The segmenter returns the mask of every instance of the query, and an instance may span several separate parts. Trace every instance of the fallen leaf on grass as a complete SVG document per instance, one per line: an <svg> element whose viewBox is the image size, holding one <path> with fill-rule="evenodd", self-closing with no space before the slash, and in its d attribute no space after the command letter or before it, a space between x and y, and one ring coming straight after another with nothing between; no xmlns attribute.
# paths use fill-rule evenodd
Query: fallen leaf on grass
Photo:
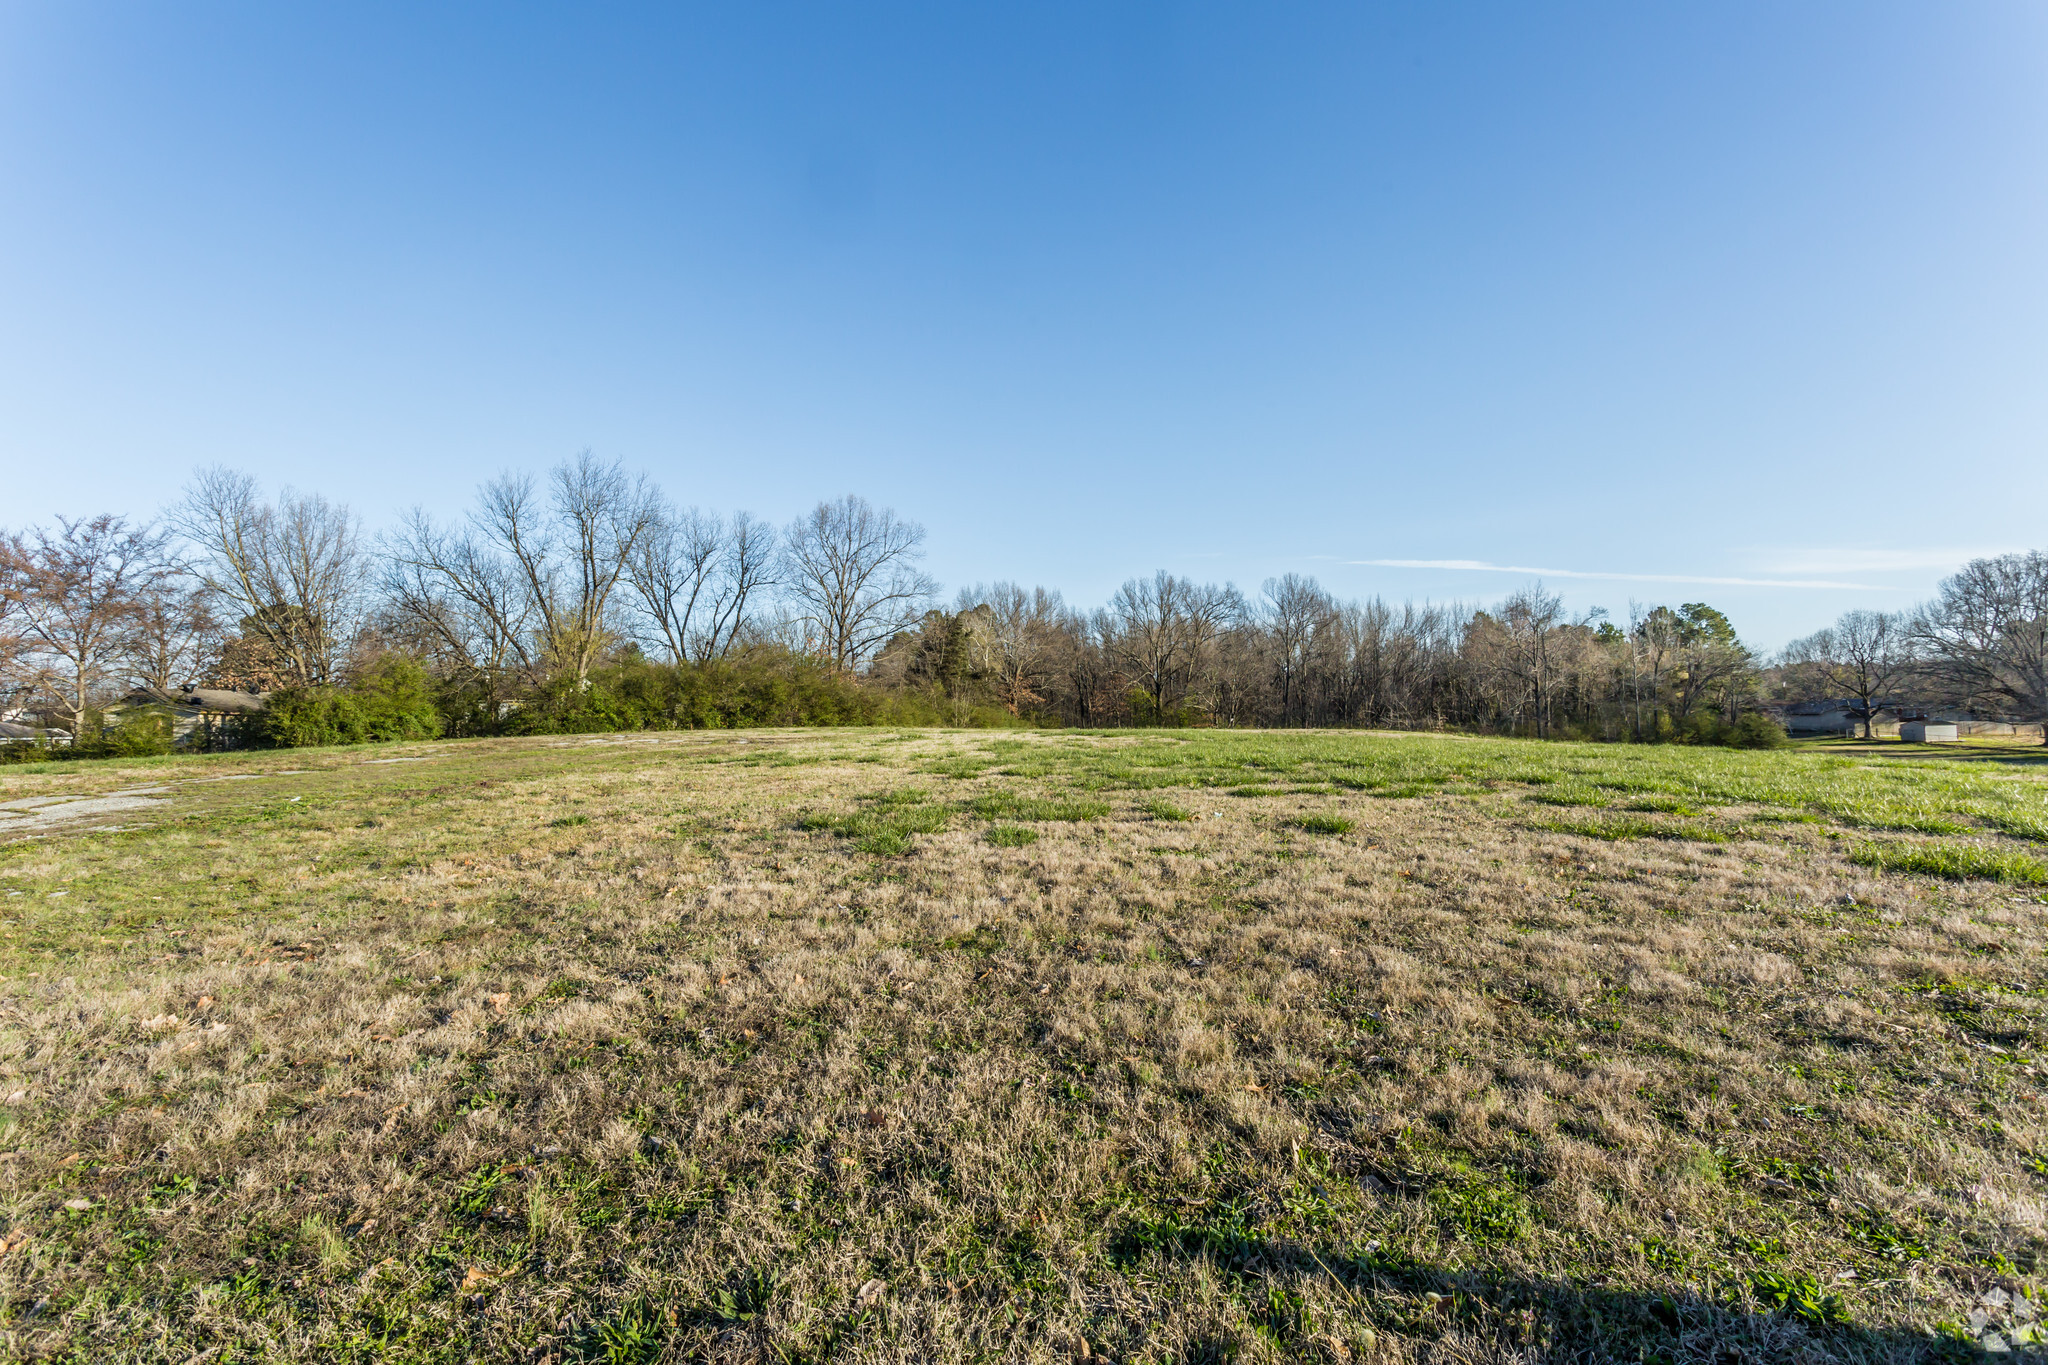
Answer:
<svg viewBox="0 0 2048 1365"><path fill-rule="evenodd" d="M887 1286L879 1279L871 1279L860 1286L856 1293L855 1300L856 1307L864 1309L870 1307L882 1297Z"/></svg>
<svg viewBox="0 0 2048 1365"><path fill-rule="evenodd" d="M511 998L509 992L501 992L484 997L486 1002L491 1008L500 1013L506 1012Z"/></svg>
<svg viewBox="0 0 2048 1365"><path fill-rule="evenodd" d="M472 1265L467 1271L460 1287L460 1292L467 1293L476 1292L490 1284L501 1273L488 1271L480 1266Z"/></svg>
<svg viewBox="0 0 2048 1365"><path fill-rule="evenodd" d="M64 1207L68 1210L81 1212L89 1210L94 1206L90 1200L81 1198L66 1201Z"/></svg>

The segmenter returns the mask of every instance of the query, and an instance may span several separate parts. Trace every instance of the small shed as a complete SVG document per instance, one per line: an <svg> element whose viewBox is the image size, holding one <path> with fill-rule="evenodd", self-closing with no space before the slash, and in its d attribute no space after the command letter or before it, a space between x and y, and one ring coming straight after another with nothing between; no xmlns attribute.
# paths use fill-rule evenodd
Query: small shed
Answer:
<svg viewBox="0 0 2048 1365"><path fill-rule="evenodd" d="M1961 739L1957 723L1928 720L1915 720L1902 723L1899 728L1899 736L1902 741L1927 743L1942 742L1957 742Z"/></svg>

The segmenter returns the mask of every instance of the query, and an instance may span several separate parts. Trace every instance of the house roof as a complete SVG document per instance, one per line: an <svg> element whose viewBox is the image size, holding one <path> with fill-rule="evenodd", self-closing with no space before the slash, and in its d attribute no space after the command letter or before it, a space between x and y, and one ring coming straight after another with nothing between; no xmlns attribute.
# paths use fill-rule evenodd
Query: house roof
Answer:
<svg viewBox="0 0 2048 1365"><path fill-rule="evenodd" d="M176 699L182 704L195 706L203 710L252 714L263 710L267 694L220 689L190 688L182 691Z"/></svg>
<svg viewBox="0 0 2048 1365"><path fill-rule="evenodd" d="M1790 703L1780 707L1782 714L1794 716L1825 715L1840 712L1860 714L1863 708L1861 702L1853 698L1821 699ZM1902 703L1880 698L1873 700L1870 708L1874 711L1898 711Z"/></svg>
<svg viewBox="0 0 2048 1365"><path fill-rule="evenodd" d="M206 711L250 714L262 711L267 694L225 689L187 687L167 690L142 685L131 691L125 699L130 703L168 705Z"/></svg>

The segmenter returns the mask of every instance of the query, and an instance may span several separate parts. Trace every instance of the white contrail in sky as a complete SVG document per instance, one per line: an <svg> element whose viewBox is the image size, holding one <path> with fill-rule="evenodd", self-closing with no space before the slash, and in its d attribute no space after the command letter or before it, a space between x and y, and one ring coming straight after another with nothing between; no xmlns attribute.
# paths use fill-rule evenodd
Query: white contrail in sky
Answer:
<svg viewBox="0 0 2048 1365"><path fill-rule="evenodd" d="M1880 585L1818 579L1761 579L1757 578L1583 571L1525 566L1500 565L1476 560L1368 559L1340 561L1347 564L1364 566L1506 573L1544 578L1578 579L1722 586L1885 591Z"/></svg>
<svg viewBox="0 0 2048 1365"><path fill-rule="evenodd" d="M1883 572L1933 569L1954 571L1973 559L1994 557L2011 552L2011 547L1966 549L1783 549L1758 551L1765 572L1778 573Z"/></svg>

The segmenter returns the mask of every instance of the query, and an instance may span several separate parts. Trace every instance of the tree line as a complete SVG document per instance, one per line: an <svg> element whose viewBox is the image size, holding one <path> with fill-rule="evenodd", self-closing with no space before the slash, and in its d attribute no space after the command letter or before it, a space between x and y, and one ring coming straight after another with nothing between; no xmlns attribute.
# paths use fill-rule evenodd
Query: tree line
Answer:
<svg viewBox="0 0 2048 1365"><path fill-rule="evenodd" d="M1908 704L1953 706L2024 721L2048 714L2048 559L2039 552L1973 561L1912 613L1855 612L1771 659L1742 642L1724 614L1700 602L1573 614L1538 584L1486 606L1341 600L1300 574L1268 580L1256 595L1163 572L1128 581L1100 608L1071 607L1057 591L1004 582L965 588L946 606L923 566L924 527L854 495L821 502L788 526L676 504L646 477L585 453L539 476L511 473L484 483L466 513L450 521L416 509L374 533L349 508L313 492L266 493L245 473L203 469L177 504L143 525L108 513L0 535L0 712L107 744L109 710L124 699L170 698L193 686L264 694L268 701L247 739L284 744L423 735L865 721L972 724L1458 728L1541 737L1769 744L1765 704L1793 697L1843 696L1866 720Z"/></svg>

